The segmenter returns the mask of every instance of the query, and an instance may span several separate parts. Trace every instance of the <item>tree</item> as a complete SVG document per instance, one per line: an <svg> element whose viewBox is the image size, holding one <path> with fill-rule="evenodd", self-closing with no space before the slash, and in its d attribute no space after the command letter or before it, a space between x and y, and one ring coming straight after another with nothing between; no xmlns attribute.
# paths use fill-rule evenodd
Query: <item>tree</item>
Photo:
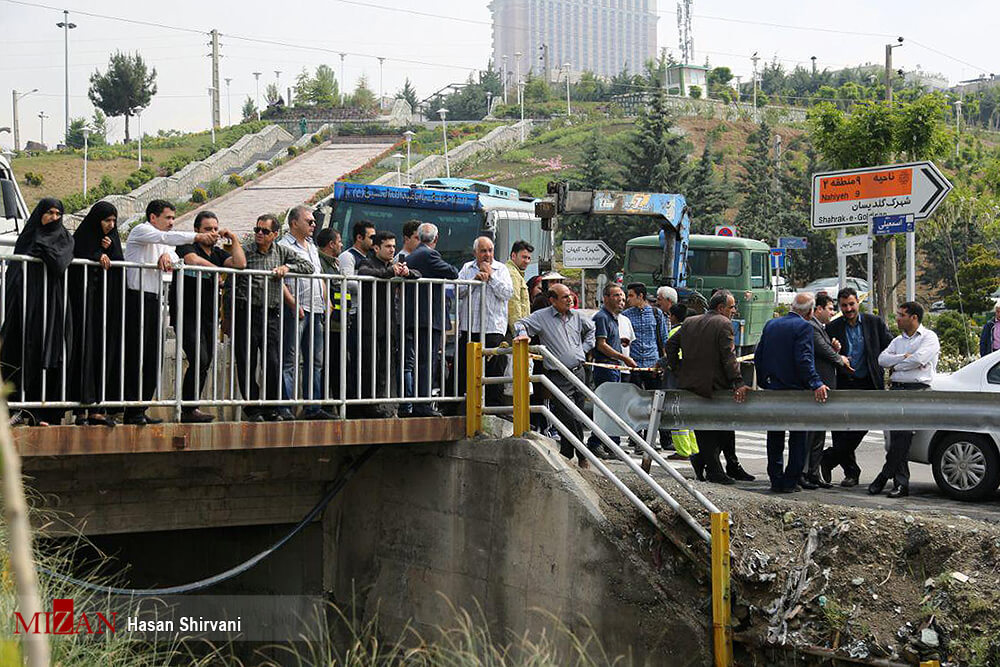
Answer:
<svg viewBox="0 0 1000 667"><path fill-rule="evenodd" d="M661 90L653 98L648 107L643 110L636 122L636 127L629 135L624 145L621 159L624 187L629 190L677 193L682 186L688 146L685 140L673 131L674 121L666 105L666 94Z"/></svg>
<svg viewBox="0 0 1000 667"><path fill-rule="evenodd" d="M749 152L743 162L744 172L739 179L738 191L742 198L735 222L742 236L757 239L769 239L775 236L777 231L777 195L775 167L771 155L772 132L767 123L763 121L756 131L748 137Z"/></svg>
<svg viewBox="0 0 1000 667"><path fill-rule="evenodd" d="M339 97L339 87L333 69L329 66L325 64L321 64L316 68L315 75L312 81L310 93L310 102L317 106L331 106L335 105Z"/></svg>
<svg viewBox="0 0 1000 667"><path fill-rule="evenodd" d="M396 94L395 98L405 100L410 105L411 110L415 110L418 104L418 100L416 91L408 76L405 80L404 85Z"/></svg>
<svg viewBox="0 0 1000 667"><path fill-rule="evenodd" d="M354 92L351 97L351 105L357 108L365 110L374 110L377 105L376 96L369 86L366 74L362 74L359 78Z"/></svg>
<svg viewBox="0 0 1000 667"><path fill-rule="evenodd" d="M968 258L958 266L957 278L960 288L958 292L944 299L947 306L969 312L981 312L991 310L995 300L992 295L1000 285L1000 259L995 251L981 244L976 244L968 249Z"/></svg>
<svg viewBox="0 0 1000 667"><path fill-rule="evenodd" d="M707 97L719 99L727 102L732 100L733 96L733 90L731 86L731 82L734 77L729 67L716 67L708 72L707 76L708 92Z"/></svg>
<svg viewBox="0 0 1000 667"><path fill-rule="evenodd" d="M253 99L253 98L248 95L242 107L242 122L247 122L256 119L258 111Z"/></svg>
<svg viewBox="0 0 1000 667"><path fill-rule="evenodd" d="M138 52L133 55L118 51L111 56L107 72L103 74L96 70L91 76L88 97L93 104L110 117L125 116L125 142L130 141L129 126L129 118L135 114L137 110L148 106L152 97L157 93L155 68L149 70Z"/></svg>
<svg viewBox="0 0 1000 667"><path fill-rule="evenodd" d="M106 142L106 119L103 113L99 109L95 109L94 117L89 126L85 118L81 117L71 119L66 142L68 146L75 148L84 148L84 135L83 131L86 126L89 129L87 141L90 147L104 145Z"/></svg>
<svg viewBox="0 0 1000 667"><path fill-rule="evenodd" d="M690 85L688 88L689 96L693 99L700 99L702 95L702 88L697 85Z"/></svg>
<svg viewBox="0 0 1000 667"><path fill-rule="evenodd" d="M542 103L550 101L553 97L551 88L544 77L533 76L529 74L524 87L524 96L525 102L538 102Z"/></svg>
<svg viewBox="0 0 1000 667"><path fill-rule="evenodd" d="M778 188L777 227L781 235L807 237L807 247L803 250L795 250L788 253L789 259L783 274L793 283L803 285L815 279L835 274L837 270L836 250L832 232L810 228L810 213L812 176L818 169L816 152L808 145L803 153L796 151L797 143L794 139L784 150L778 176Z"/></svg>
<svg viewBox="0 0 1000 667"><path fill-rule="evenodd" d="M270 107L282 104L283 106L283 100L276 84L275 83L271 83L266 86L265 93L265 101L267 106Z"/></svg>
<svg viewBox="0 0 1000 667"><path fill-rule="evenodd" d="M683 190L691 214L692 224L692 233L711 234L715 225L723 222L722 215L732 205L733 193L729 185L721 180L715 173L715 162L710 141L706 143L702 155L696 166L687 173Z"/></svg>

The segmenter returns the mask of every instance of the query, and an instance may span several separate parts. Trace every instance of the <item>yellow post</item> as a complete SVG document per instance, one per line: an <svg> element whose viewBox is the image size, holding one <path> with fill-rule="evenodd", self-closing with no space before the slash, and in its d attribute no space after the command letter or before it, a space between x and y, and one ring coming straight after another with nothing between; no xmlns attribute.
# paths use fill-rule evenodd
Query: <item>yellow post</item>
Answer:
<svg viewBox="0 0 1000 667"><path fill-rule="evenodd" d="M730 562L729 517L727 512L711 513L711 566L714 654L716 667L733 667L733 643L731 615Z"/></svg>
<svg viewBox="0 0 1000 667"><path fill-rule="evenodd" d="M923 661L920 663L920 667L940 667L940 662L936 660L931 660L929 661Z"/></svg>
<svg viewBox="0 0 1000 667"><path fill-rule="evenodd" d="M514 435L519 436L530 430L530 394L529 369L530 363L529 359L528 340L515 340L513 344L513 405Z"/></svg>
<svg viewBox="0 0 1000 667"><path fill-rule="evenodd" d="M483 405L482 392L483 359L482 352L482 342L468 342L466 350L467 357L466 398L466 436L471 437L482 430Z"/></svg>

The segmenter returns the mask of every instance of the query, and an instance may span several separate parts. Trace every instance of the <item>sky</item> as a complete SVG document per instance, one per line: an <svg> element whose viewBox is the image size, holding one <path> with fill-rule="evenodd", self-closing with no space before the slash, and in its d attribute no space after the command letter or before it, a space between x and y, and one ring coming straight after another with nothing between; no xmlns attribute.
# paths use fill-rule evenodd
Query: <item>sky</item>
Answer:
<svg viewBox="0 0 1000 667"><path fill-rule="evenodd" d="M371 89L380 90L378 56L384 57L381 88L389 95L398 90L409 76L421 98L486 66L492 52L489 0L421 0L286 0L282 3L174 0L168 3L115 0L65 0L61 7L27 0L0 0L0 128L12 125L11 91L39 90L19 101L21 141L40 139L42 111L48 145L62 139L64 124L64 54L62 29L56 27L66 8L77 27L70 31L69 56L70 117L91 116L93 108L86 96L90 74L105 67L114 50L138 51L157 72L158 93L142 117L143 132L207 130L210 120L210 52L208 32L214 28L222 32L220 78L232 78L228 96L221 80L221 122L238 121L244 99L255 94L253 71L262 71L260 91L277 79L283 91L302 69L328 63L340 77L340 52L345 52L344 77L352 90L359 76L367 75ZM903 35L904 46L894 51L894 67L939 72L952 82L1000 71L994 33L1000 22L1000 4L993 0L965 0L959 10L931 0L839 0L835 3L795 0L693 0L695 61L709 60L712 66L727 66L748 81L752 73L751 54L756 51L766 61L777 57L787 70L798 64L808 67L812 55L821 69L884 61L884 44ZM678 37L674 2L659 1L658 45L677 51ZM123 118L108 119L113 140L123 137ZM0 148L12 146L11 133L0 132ZM128 18L132 23L105 17Z"/></svg>

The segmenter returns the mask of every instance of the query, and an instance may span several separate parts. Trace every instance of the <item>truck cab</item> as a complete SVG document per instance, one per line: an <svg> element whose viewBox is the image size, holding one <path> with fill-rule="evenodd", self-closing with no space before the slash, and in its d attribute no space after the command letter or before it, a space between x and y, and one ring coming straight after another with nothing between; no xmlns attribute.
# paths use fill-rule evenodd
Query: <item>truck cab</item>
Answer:
<svg viewBox="0 0 1000 667"><path fill-rule="evenodd" d="M686 276L687 305L698 311L711 295L713 289L728 289L736 300L738 314L733 320L737 347L741 355L749 353L758 342L764 325L773 315L775 298L771 283L768 244L747 238L700 235L689 235L688 242ZM661 283L659 276L663 252L658 236L642 236L627 241L623 283L638 282L645 284L652 294ZM684 302L685 290L678 289L679 295Z"/></svg>
<svg viewBox="0 0 1000 667"><path fill-rule="evenodd" d="M14 177L10 164L4 156L0 154L0 254L11 254L13 243L23 226L29 214L25 201Z"/></svg>

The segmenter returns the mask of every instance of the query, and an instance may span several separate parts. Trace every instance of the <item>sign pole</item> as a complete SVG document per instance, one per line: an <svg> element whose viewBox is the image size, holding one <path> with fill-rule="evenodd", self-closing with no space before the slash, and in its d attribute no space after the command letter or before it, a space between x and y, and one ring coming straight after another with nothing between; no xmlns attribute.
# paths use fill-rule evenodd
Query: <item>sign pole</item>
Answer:
<svg viewBox="0 0 1000 667"><path fill-rule="evenodd" d="M866 297L868 312L870 313L874 312L874 278L873 274L874 270L874 239L869 237L867 257L867 277L869 288L867 298Z"/></svg>
<svg viewBox="0 0 1000 667"><path fill-rule="evenodd" d="M906 270L907 274L906 281L906 287L907 301L915 301L915 232L906 232Z"/></svg>
<svg viewBox="0 0 1000 667"><path fill-rule="evenodd" d="M580 308L586 308L586 269L581 269L581 277L580 300L580 304L577 306Z"/></svg>
<svg viewBox="0 0 1000 667"><path fill-rule="evenodd" d="M846 255L838 255L838 280L839 288L842 289L846 284ZM838 230L838 238L843 240L847 236L845 227L840 227Z"/></svg>

